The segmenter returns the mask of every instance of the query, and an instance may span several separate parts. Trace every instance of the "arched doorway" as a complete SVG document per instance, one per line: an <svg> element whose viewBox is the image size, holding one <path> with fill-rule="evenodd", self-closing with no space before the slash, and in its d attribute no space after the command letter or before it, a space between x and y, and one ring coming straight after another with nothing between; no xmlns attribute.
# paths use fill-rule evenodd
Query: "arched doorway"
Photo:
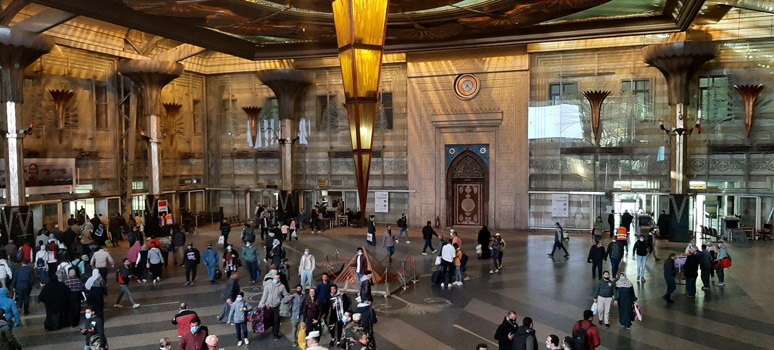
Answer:
<svg viewBox="0 0 774 350"><path fill-rule="evenodd" d="M447 226L478 226L487 225L488 183L489 177L487 165L481 157L469 150L465 150L452 160L447 170L446 182L447 186Z"/></svg>

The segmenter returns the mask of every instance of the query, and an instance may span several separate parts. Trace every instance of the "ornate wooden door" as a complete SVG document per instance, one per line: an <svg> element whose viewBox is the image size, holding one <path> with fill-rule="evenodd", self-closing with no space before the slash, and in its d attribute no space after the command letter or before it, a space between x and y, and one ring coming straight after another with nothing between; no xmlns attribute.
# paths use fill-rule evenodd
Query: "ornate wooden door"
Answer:
<svg viewBox="0 0 774 350"><path fill-rule="evenodd" d="M452 226L479 226L486 225L488 192L488 168L479 156L469 150L463 152L453 160L449 167L447 175L447 202L448 214L447 223Z"/></svg>

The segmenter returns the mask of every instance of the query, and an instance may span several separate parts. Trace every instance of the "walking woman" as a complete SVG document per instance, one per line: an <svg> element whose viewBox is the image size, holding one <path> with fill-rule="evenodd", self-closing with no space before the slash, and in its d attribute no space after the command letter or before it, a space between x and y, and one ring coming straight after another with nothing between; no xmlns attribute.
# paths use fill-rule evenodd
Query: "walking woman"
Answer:
<svg viewBox="0 0 774 350"><path fill-rule="evenodd" d="M500 244L499 236L493 236L489 245L489 249L492 262L492 267L489 272L490 274L495 272L499 272L499 258L501 245Z"/></svg>
<svg viewBox="0 0 774 350"><path fill-rule="evenodd" d="M716 272L718 277L718 281L717 286L721 286L721 287L725 285L724 280L724 268L722 265L721 261L726 258L731 259L727 252L726 248L723 243L718 243L718 249L719 249L716 260L717 264Z"/></svg>
<svg viewBox="0 0 774 350"><path fill-rule="evenodd" d="M234 250L232 245L227 245L226 252L223 257L224 261L224 269L226 272L227 278L230 278L232 273L236 272L238 267L241 265L239 261L239 254Z"/></svg>
<svg viewBox="0 0 774 350"><path fill-rule="evenodd" d="M481 230L478 232L478 236L477 241L481 248L481 255L478 259L490 259L490 253L488 249L487 249L490 243L491 239L491 234L488 230L487 226L483 226Z"/></svg>
<svg viewBox="0 0 774 350"><path fill-rule="evenodd" d="M244 338L244 344L249 344L247 325L247 316L249 311L252 310L252 306L244 300L244 292L239 292L235 300L232 304L227 319L227 325L234 324L238 341L237 346L241 346Z"/></svg>
<svg viewBox="0 0 774 350"><path fill-rule="evenodd" d="M85 286L87 297L87 302L96 315L103 315L104 305L104 296L107 295L107 290L98 269L94 269L92 272L92 276L86 281Z"/></svg>
<svg viewBox="0 0 774 350"><path fill-rule="evenodd" d="M637 300L633 286L633 284L626 277L625 273L619 273L619 278L616 284L616 297L615 303L618 307L619 315L619 322L621 326L630 329L634 316L634 304Z"/></svg>
<svg viewBox="0 0 774 350"><path fill-rule="evenodd" d="M148 273L148 268L147 270L148 262L148 254L147 245L142 245L137 255L136 262L133 274L135 276L142 280L142 283L147 283Z"/></svg>
<svg viewBox="0 0 774 350"><path fill-rule="evenodd" d="M159 245L152 242L151 244L151 248L148 252L148 262L145 266L149 269L153 276L153 284L161 281L162 266L164 261Z"/></svg>
<svg viewBox="0 0 774 350"><path fill-rule="evenodd" d="M554 252L558 249L556 248L561 248L565 253L565 257L569 257L569 254L563 244L564 238L563 229L559 223L560 222L556 222L555 225L556 226L555 231L555 240L552 251L548 256L553 258Z"/></svg>

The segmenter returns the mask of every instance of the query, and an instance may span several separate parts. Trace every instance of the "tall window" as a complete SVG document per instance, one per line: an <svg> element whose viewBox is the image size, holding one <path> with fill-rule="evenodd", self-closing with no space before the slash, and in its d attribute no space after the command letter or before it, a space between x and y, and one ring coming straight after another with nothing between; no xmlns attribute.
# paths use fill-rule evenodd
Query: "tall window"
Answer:
<svg viewBox="0 0 774 350"><path fill-rule="evenodd" d="M204 113L203 109L203 105L199 99L193 99L192 103L193 117L193 128L194 134L198 135L201 134L202 128L202 117Z"/></svg>
<svg viewBox="0 0 774 350"><path fill-rule="evenodd" d="M95 87L95 95L96 127L99 129L108 129L108 89L106 85L99 83Z"/></svg>
<svg viewBox="0 0 774 350"><path fill-rule="evenodd" d="M319 95L317 98L317 123L319 131L336 131L339 127L339 105L337 101L338 100L336 95Z"/></svg>
<svg viewBox="0 0 774 350"><path fill-rule="evenodd" d="M651 107L650 80L631 80L622 82L622 92L631 94L634 99L634 114L642 121L648 121L653 119L652 106Z"/></svg>
<svg viewBox="0 0 774 350"><path fill-rule="evenodd" d="M702 117L705 122L713 123L717 123L733 119L733 95L730 81L727 76L717 76L713 77L700 77L699 82L700 99L699 104L702 111Z"/></svg>
<svg viewBox="0 0 774 350"><path fill-rule="evenodd" d="M380 98L376 124L377 122L377 128L385 130L393 130L393 119L394 115L393 102L393 92L382 92Z"/></svg>
<svg viewBox="0 0 774 350"><path fill-rule="evenodd" d="M549 85L549 100L555 103L559 102L563 95L573 95L578 94L578 83L555 83Z"/></svg>

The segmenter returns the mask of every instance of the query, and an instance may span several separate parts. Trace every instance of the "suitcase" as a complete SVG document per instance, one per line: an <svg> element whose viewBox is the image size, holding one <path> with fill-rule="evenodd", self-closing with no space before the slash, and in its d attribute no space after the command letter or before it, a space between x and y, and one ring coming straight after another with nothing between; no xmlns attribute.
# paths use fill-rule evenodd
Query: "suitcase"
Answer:
<svg viewBox="0 0 774 350"><path fill-rule="evenodd" d="M433 284L438 285L440 284L442 280L441 277L441 271L439 270L437 270L433 272L432 277L431 279Z"/></svg>

